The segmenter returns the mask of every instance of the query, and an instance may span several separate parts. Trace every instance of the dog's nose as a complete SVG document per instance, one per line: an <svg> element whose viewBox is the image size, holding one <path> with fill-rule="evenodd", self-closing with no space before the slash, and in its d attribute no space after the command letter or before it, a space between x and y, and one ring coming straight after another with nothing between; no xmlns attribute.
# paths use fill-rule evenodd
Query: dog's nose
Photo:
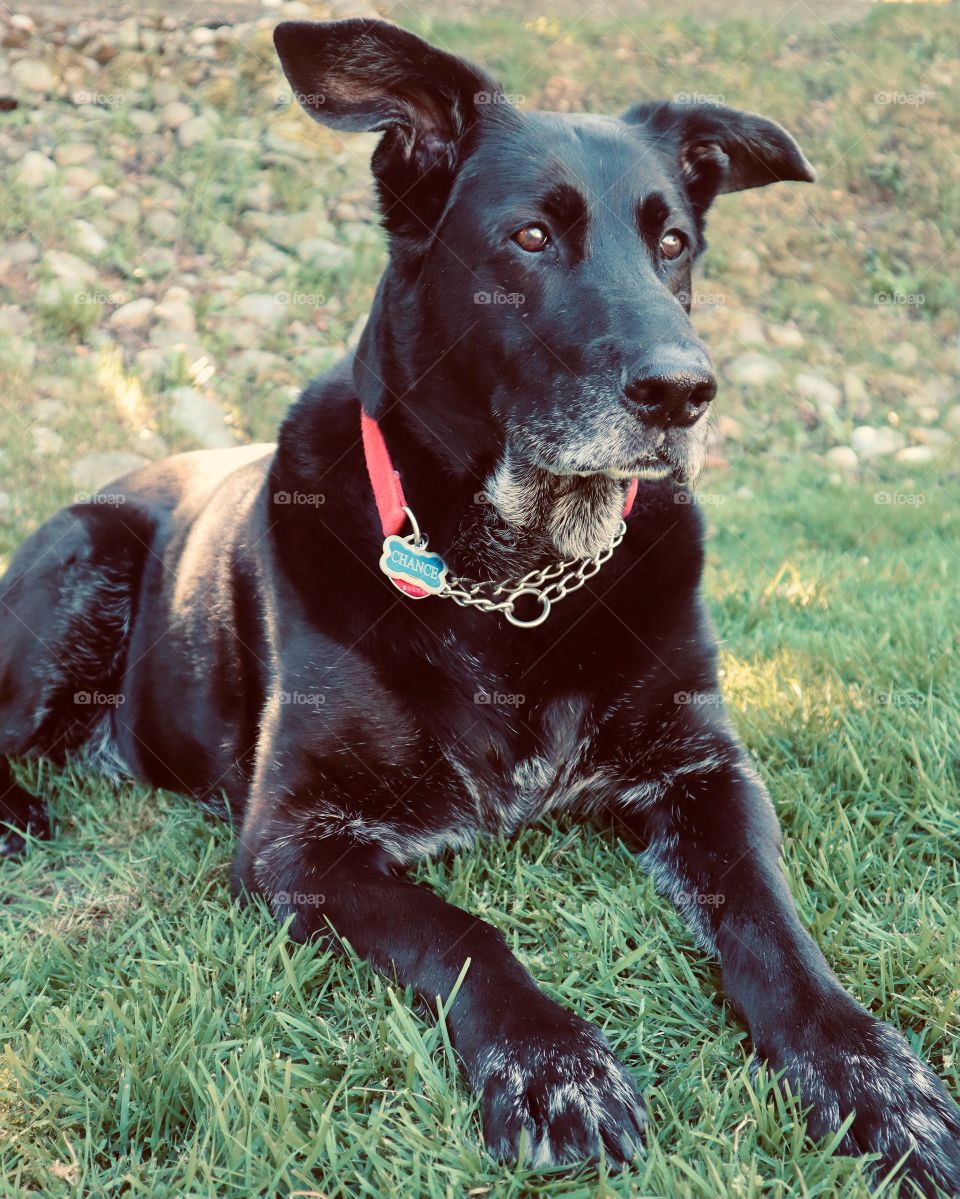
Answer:
<svg viewBox="0 0 960 1199"><path fill-rule="evenodd" d="M624 381L624 392L644 422L657 427L692 425L703 415L716 393L716 381L710 369L702 360L678 356L659 360L641 368Z"/></svg>

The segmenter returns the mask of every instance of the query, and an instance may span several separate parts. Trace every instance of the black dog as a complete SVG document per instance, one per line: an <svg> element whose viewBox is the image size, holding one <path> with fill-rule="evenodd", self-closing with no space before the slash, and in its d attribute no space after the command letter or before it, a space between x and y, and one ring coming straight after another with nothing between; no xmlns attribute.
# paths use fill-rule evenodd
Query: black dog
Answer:
<svg viewBox="0 0 960 1199"><path fill-rule="evenodd" d="M339 129L383 131L372 161L391 255L358 352L308 387L283 424L278 446L182 455L126 476L90 503L62 510L20 548L0 593L0 754L62 756L82 749L103 768L208 798L223 794L243 827L235 862L236 890L261 894L297 940L336 935L433 1004L469 968L448 1018L451 1036L482 1104L488 1147L501 1158L517 1154L524 1135L535 1163L632 1158L642 1139L645 1115L637 1089L598 1031L545 996L494 929L403 878L404 866L486 831L507 831L559 809L614 824L721 964L726 994L747 1022L757 1052L812 1104L808 1128L821 1136L856 1112L843 1146L904 1167L924 1189L960 1190L960 1111L902 1037L849 997L798 920L780 866L777 820L718 699L713 636L699 595L702 531L684 484L701 462L714 377L688 319L691 264L703 246L704 215L716 194L813 176L792 138L771 120L717 106L641 103L620 119L517 112L479 69L382 22L283 23L275 41L292 88L310 115ZM49 831L43 804L20 788L2 757L7 850ZM525 695L525 707L482 701L503 693Z"/></svg>

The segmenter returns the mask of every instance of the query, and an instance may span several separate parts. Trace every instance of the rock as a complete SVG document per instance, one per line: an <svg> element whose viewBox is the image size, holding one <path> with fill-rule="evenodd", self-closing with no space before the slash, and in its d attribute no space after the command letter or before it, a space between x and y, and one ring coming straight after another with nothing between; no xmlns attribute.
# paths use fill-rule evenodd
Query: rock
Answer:
<svg viewBox="0 0 960 1199"><path fill-rule="evenodd" d="M200 145L214 137L216 131L212 122L204 116L196 116L184 121L177 129L177 139L184 148L189 148Z"/></svg>
<svg viewBox="0 0 960 1199"><path fill-rule="evenodd" d="M960 434L960 404L951 407L947 412L943 421L944 428L948 431L955 434Z"/></svg>
<svg viewBox="0 0 960 1199"><path fill-rule="evenodd" d="M839 406L842 398L842 393L836 385L819 375L812 372L800 372L794 380L794 387L799 395L814 402L818 407L824 406L834 410Z"/></svg>
<svg viewBox="0 0 960 1199"><path fill-rule="evenodd" d="M892 454L903 447L904 441L902 434L886 426L876 427L863 425L853 429L850 445L862 460Z"/></svg>
<svg viewBox="0 0 960 1199"><path fill-rule="evenodd" d="M5 491L0 491L0 516L3 516L11 510L13 502L10 493Z"/></svg>
<svg viewBox="0 0 960 1199"><path fill-rule="evenodd" d="M140 204L132 196L120 195L114 202L109 205L108 211L111 217L125 225L135 224L140 218L141 212Z"/></svg>
<svg viewBox="0 0 960 1199"><path fill-rule="evenodd" d="M154 300L148 297L141 297L124 304L112 313L109 319L110 326L117 329L137 330L142 328L148 324L155 311L156 305Z"/></svg>
<svg viewBox="0 0 960 1199"><path fill-rule="evenodd" d="M154 209L147 214L144 224L148 232L158 240L171 240L176 236L180 223L175 213L166 209Z"/></svg>
<svg viewBox="0 0 960 1199"><path fill-rule="evenodd" d="M737 356L728 367L728 377L734 382L743 386L758 387L765 385L782 374L782 368L778 362L768 356L754 352L749 352Z"/></svg>
<svg viewBox="0 0 960 1199"><path fill-rule="evenodd" d="M54 150L53 156L56 163L62 167L79 166L96 156L97 149L94 144L86 142L68 142L58 145Z"/></svg>
<svg viewBox="0 0 960 1199"><path fill-rule="evenodd" d="M195 114L192 108L182 101L174 101L163 106L158 113L161 126L168 129L177 130L185 123L193 118Z"/></svg>
<svg viewBox="0 0 960 1199"><path fill-rule="evenodd" d="M350 262L352 255L348 249L336 242L320 237L312 237L299 244L295 249L301 260L318 270L328 270L344 266Z"/></svg>
<svg viewBox="0 0 960 1199"><path fill-rule="evenodd" d="M196 321L192 305L185 289L177 287L168 289L155 309L155 317L168 329L183 333L194 333L196 329Z"/></svg>
<svg viewBox="0 0 960 1199"><path fill-rule="evenodd" d="M79 291L94 284L98 275L95 268L78 256L66 251L50 250L43 257L42 266L58 281L66 287Z"/></svg>
<svg viewBox="0 0 960 1199"><path fill-rule="evenodd" d="M895 457L898 462L911 465L926 465L934 460L934 451L931 447L922 445L904 447L897 452Z"/></svg>
<svg viewBox="0 0 960 1199"><path fill-rule="evenodd" d="M107 240L94 225L84 219L76 219L69 225L69 232L75 247L83 253L95 258L100 257L106 250L108 246Z"/></svg>
<svg viewBox="0 0 960 1199"><path fill-rule="evenodd" d="M133 470L148 464L149 460L141 455L127 452L109 451L86 455L75 461L70 470L70 478L73 483L84 496L90 496L112 481Z"/></svg>
<svg viewBox="0 0 960 1199"><path fill-rule="evenodd" d="M72 167L64 172L64 182L66 186L76 188L79 195L84 195L99 183L99 176L95 170L90 170L85 167Z"/></svg>
<svg viewBox="0 0 960 1199"><path fill-rule="evenodd" d="M239 354L235 360L234 367L240 374L264 377L279 371L283 371L287 366L286 360L280 355L267 351L255 349L246 349Z"/></svg>
<svg viewBox="0 0 960 1199"><path fill-rule="evenodd" d="M152 459L161 459L170 455L170 447L166 440L156 432L148 428L142 428L138 433L132 444L137 452L143 454Z"/></svg>
<svg viewBox="0 0 960 1199"><path fill-rule="evenodd" d="M35 425L32 430L34 454L38 456L52 456L60 454L64 445L63 437L48 426Z"/></svg>
<svg viewBox="0 0 960 1199"><path fill-rule="evenodd" d="M277 294L261 293L255 293L241 298L236 305L236 310L240 315L263 325L270 325L280 320L285 313L286 305L281 300Z"/></svg>
<svg viewBox="0 0 960 1199"><path fill-rule="evenodd" d="M42 60L26 58L13 63L10 69L10 74L16 84L19 88L29 92L46 93L51 92L55 86L55 78L49 67Z"/></svg>
<svg viewBox="0 0 960 1199"><path fill-rule="evenodd" d="M160 128L160 119L155 113L141 109L133 109L127 115L127 121L135 130L144 135L150 135L156 133Z"/></svg>
<svg viewBox="0 0 960 1199"><path fill-rule="evenodd" d="M917 427L911 431L911 436L918 444L931 447L935 449L949 445L954 440L950 433L944 430L932 428Z"/></svg>
<svg viewBox="0 0 960 1199"><path fill-rule="evenodd" d="M21 308L11 305L2 305L0 309L0 333L10 337L18 337L26 334L30 326L30 318L27 312Z"/></svg>
<svg viewBox="0 0 960 1199"><path fill-rule="evenodd" d="M0 257L15 265L24 265L36 261L40 253L38 245L28 237L24 237L21 241L3 243L0 247Z"/></svg>
<svg viewBox="0 0 960 1199"><path fill-rule="evenodd" d="M31 412L34 419L41 422L54 422L60 419L66 411L66 405L64 401L56 398L48 398L36 401L31 408Z"/></svg>
<svg viewBox="0 0 960 1199"><path fill-rule="evenodd" d="M19 182L25 186L32 188L39 188L50 182L57 175L57 168L53 160L38 151L30 150L21 158L16 171L16 176Z"/></svg>
<svg viewBox="0 0 960 1199"><path fill-rule="evenodd" d="M855 473L859 468L859 459L855 451L847 446L837 445L826 451L825 460L843 473Z"/></svg>
<svg viewBox="0 0 960 1199"><path fill-rule="evenodd" d="M843 391L848 405L855 406L867 403L869 399L869 394L866 386L860 375L854 369L848 368L843 374Z"/></svg>
<svg viewBox="0 0 960 1199"><path fill-rule="evenodd" d="M224 448L236 445L236 438L226 423L222 412L214 402L190 387L180 387L170 393L172 420L204 448Z"/></svg>
<svg viewBox="0 0 960 1199"><path fill-rule="evenodd" d="M751 313L743 313L737 319L733 332L734 336L738 342L744 345L764 345L767 339L763 322L755 315Z"/></svg>
<svg viewBox="0 0 960 1199"><path fill-rule="evenodd" d="M778 347L789 348L800 348L806 343L803 334L795 325L784 324L768 326L767 333L770 342Z"/></svg>
<svg viewBox="0 0 960 1199"><path fill-rule="evenodd" d="M736 252L734 263L735 270L743 274L750 275L756 275L761 270L761 263L757 254L752 250L748 248L744 248Z"/></svg>
<svg viewBox="0 0 960 1199"><path fill-rule="evenodd" d="M919 351L917 347L914 343L904 341L895 346L891 355L894 361L900 369L909 370L916 366L919 360Z"/></svg>

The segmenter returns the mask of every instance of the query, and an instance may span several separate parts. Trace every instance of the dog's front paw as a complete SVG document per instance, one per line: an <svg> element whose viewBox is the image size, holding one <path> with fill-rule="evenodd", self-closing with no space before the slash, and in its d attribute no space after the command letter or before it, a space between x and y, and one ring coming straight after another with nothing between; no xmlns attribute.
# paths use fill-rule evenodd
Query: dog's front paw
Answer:
<svg viewBox="0 0 960 1199"><path fill-rule="evenodd" d="M561 1025L530 1021L519 1025L509 1035L483 1051L471 1076L482 1100L485 1140L491 1154L502 1162L524 1157L532 1165L560 1164L598 1158L603 1145L607 1159L621 1164L642 1152L646 1119L643 1101L630 1074L614 1056L601 1032L573 1016Z"/></svg>
<svg viewBox="0 0 960 1199"><path fill-rule="evenodd" d="M785 1071L786 1078L806 1104L814 1105L807 1118L809 1134L817 1138L837 1129L850 1112L856 1112L840 1150L852 1154L880 1154L878 1169L886 1174L905 1156L900 1177L910 1180L923 1195L936 1195L935 1185L950 1195L960 1196L960 1110L935 1074L914 1054L899 1033L852 1002L806 1029L802 1048L781 1047L765 1055L772 1068Z"/></svg>

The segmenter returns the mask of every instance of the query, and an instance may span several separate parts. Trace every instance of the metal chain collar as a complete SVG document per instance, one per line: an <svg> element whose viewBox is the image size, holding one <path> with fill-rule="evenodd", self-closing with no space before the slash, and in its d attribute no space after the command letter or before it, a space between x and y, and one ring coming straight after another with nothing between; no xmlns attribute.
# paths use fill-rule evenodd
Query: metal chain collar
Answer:
<svg viewBox="0 0 960 1199"><path fill-rule="evenodd" d="M510 623L521 628L537 627L547 619L554 604L580 588L597 573L623 539L626 532L626 522L620 520L611 542L594 556L557 562L519 577L510 578L500 583L489 581L475 581L448 574L441 589L437 594L438 598L447 598L462 607L474 606L485 612L501 611ZM540 611L530 619L523 619L514 613L516 601L524 596L533 596L539 601ZM411 510L403 507L413 530L407 539L423 550L427 547L427 538L421 534L418 524Z"/></svg>

